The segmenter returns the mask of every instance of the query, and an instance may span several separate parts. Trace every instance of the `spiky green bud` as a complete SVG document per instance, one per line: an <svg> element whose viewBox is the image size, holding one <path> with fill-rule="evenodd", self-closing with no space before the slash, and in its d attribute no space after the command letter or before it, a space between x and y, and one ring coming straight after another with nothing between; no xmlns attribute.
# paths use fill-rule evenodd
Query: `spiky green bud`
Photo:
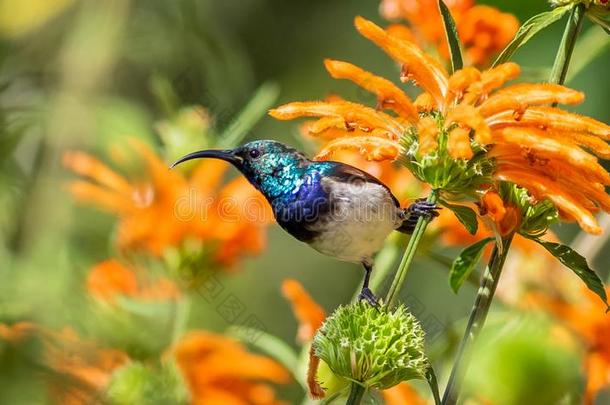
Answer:
<svg viewBox="0 0 610 405"><path fill-rule="evenodd" d="M331 370L337 375L359 383L368 388L387 389L403 381L424 378L429 364L424 352L424 332L415 317L402 305L392 311L384 307L377 308L362 302L338 308L325 322L314 337L313 344L317 356L327 363Z"/></svg>
<svg viewBox="0 0 610 405"><path fill-rule="evenodd" d="M433 119L436 124L435 146L422 153L419 134L417 127L411 127L401 141L405 151L402 157L401 161L419 180L430 185L432 189L442 190L445 195L472 195L483 184L490 183L495 164L487 156L484 146L479 144L472 139L469 145L472 155L467 158L455 158L451 151L452 147L449 139L451 130L455 129L455 125L446 126L444 117L438 111L427 114L427 119Z"/></svg>
<svg viewBox="0 0 610 405"><path fill-rule="evenodd" d="M131 362L114 372L109 382L105 395L106 402L112 405L151 404L189 404L190 396L185 382L176 365L172 360L158 364L148 365L138 362Z"/></svg>

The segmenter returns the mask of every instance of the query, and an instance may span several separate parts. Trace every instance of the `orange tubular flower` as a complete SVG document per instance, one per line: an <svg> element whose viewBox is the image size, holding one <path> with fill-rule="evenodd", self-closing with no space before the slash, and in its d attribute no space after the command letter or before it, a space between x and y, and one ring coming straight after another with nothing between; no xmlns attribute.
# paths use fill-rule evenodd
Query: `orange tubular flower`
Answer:
<svg viewBox="0 0 610 405"><path fill-rule="evenodd" d="M491 220L496 231L495 233L501 236L505 236L518 230L520 225L521 214L516 206L505 203L497 193L493 191L489 191L484 194L481 200L482 209Z"/></svg>
<svg viewBox="0 0 610 405"><path fill-rule="evenodd" d="M319 327L321 326L326 316L324 309L318 303L317 304L298 281L290 279L286 279L282 284L282 292L285 298L290 301L294 313L299 323L299 327L297 337L299 341L303 343L311 341Z"/></svg>
<svg viewBox="0 0 610 405"><path fill-rule="evenodd" d="M512 62L482 72L472 67L465 68L449 76L443 67L412 43L358 16L354 23L361 34L379 46L402 66L401 80L411 80L425 92L413 102L393 84L345 63L328 61L326 65L332 76L350 79L379 96L378 109L392 110L387 113L358 104L340 101L290 103L269 111L276 119L286 120L301 117L320 117L315 124L319 131L309 133L315 137L332 128L334 138L323 147L317 158L326 159L341 149L356 149L369 160L393 160L403 156L415 175L435 188L449 192L471 193L494 180L511 182L527 189L536 200L551 200L564 220L577 222L588 233L599 234L601 230L593 214L601 210L610 211L610 198L603 189L610 184L610 176L593 155L607 158L609 151L610 125L548 105L557 103L574 104L583 102L584 94L560 85L544 83L538 84L521 83L505 86L506 82L519 76L521 68ZM418 109L419 117L413 117L412 108Z"/></svg>
<svg viewBox="0 0 610 405"><path fill-rule="evenodd" d="M250 354L237 342L223 336L201 331L195 331L187 334L178 344L174 351L177 363L190 388L193 405L223 404L232 405L259 404L263 405L282 404L275 397L273 390L265 382L286 384L290 379L288 371L271 359L258 355Z"/></svg>
<svg viewBox="0 0 610 405"><path fill-rule="evenodd" d="M304 344L309 344L326 317L324 309L316 302L312 298L298 281L291 279L286 279L282 284L282 293L287 300L291 303L293 312L295 317L299 323L297 336L297 340ZM319 399L324 398L326 393L324 389L317 380L317 374L320 362L320 359L315 355L313 347L309 347L309 359L308 370L306 380L310 395L315 399Z"/></svg>
<svg viewBox="0 0 610 405"><path fill-rule="evenodd" d="M513 15L501 12L495 8L483 5L475 5L473 0L450 0L445 2L454 17L459 37L464 47L466 60L474 65L484 65L489 63L490 59L505 47L513 38L519 27L519 22ZM445 39L444 29L436 0L382 0L380 8L382 16L392 21L403 19L409 23L409 28L403 26L401 36L412 41L416 39L418 44L425 48L439 49L442 56L448 59L448 51ZM396 26L388 29L397 32ZM409 30L409 36L405 35L405 30Z"/></svg>
<svg viewBox="0 0 610 405"><path fill-rule="evenodd" d="M116 260L106 260L96 265L89 274L87 280L87 290L91 296L101 300L111 302L119 295L146 300L169 300L178 298L180 293L177 287L170 280L163 278L158 279L153 282L144 283L141 279L146 278L142 272L137 269L131 269L124 266Z"/></svg>
<svg viewBox="0 0 610 405"><path fill-rule="evenodd" d="M118 244L120 248L145 251L157 256L163 254L169 247L179 247L186 239L196 239L214 248L214 259L221 265L231 265L243 254L260 252L265 243L265 226L269 218L267 202L241 177L219 190L220 183L228 165L214 161L203 161L195 169L190 177L186 178L177 170L169 170L167 166L147 145L135 141L131 144L142 161L145 173L137 179L129 179L119 174L95 158L83 152L69 152L64 155L64 164L73 171L88 179L75 181L70 184L70 190L78 200L88 202L114 214L119 218L118 231Z"/></svg>

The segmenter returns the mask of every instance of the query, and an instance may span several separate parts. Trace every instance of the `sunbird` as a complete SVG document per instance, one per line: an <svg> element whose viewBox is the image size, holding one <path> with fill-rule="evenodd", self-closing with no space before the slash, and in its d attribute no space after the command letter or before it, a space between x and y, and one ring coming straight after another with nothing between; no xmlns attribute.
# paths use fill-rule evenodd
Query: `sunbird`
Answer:
<svg viewBox="0 0 610 405"><path fill-rule="evenodd" d="M256 140L233 149L196 151L177 160L171 167L192 159L209 158L227 161L240 171L253 186L263 194L271 206L276 222L293 237L308 244L320 253L348 262L361 263L366 272L359 298L377 306L377 299L368 286L373 266L373 257L381 248L387 236L394 230L408 234L412 233L420 216L434 217L438 215L436 205L424 200L417 200L407 208L401 208L399 202L386 185L370 174L350 165L334 161L312 161L302 153L280 142L269 140Z"/></svg>

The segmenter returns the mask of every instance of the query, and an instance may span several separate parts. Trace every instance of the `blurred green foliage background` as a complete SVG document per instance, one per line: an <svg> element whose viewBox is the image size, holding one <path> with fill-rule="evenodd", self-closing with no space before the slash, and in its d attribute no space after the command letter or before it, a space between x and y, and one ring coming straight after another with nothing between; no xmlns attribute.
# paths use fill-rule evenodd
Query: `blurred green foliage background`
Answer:
<svg viewBox="0 0 610 405"><path fill-rule="evenodd" d="M0 2L0 270L0 322L30 319L54 327L85 322L79 313L84 277L93 264L112 255L113 218L92 208L75 206L64 185L71 175L59 164L64 149L86 149L103 158L111 148L124 148L126 135L135 136L153 144L160 143L154 125L181 106L200 105L208 109L217 129L225 128L262 83L273 82L280 87L280 102L321 98L332 92L360 101L372 100L349 84L329 79L321 61L326 57L348 60L387 77L397 77L397 67L379 50L358 35L352 25L355 14L380 22L376 0L321 0L299 1L271 0L109 0ZM290 308L279 292L283 278L298 278L327 311L349 300L362 278L360 267L324 257L284 233L277 225L270 227L268 247L263 254L245 262L243 271L222 279L222 288L236 296L262 323L266 331L293 343L297 325ZM421 257L408 277L403 299L418 306L418 317L432 319L444 329L433 333L443 341L459 339L461 320L468 314L476 289L466 285L457 297L448 287L446 270L428 259ZM587 93L586 103L574 109L608 123L610 119L610 50L571 78L568 84ZM550 67L564 26L558 23L517 52L516 61L527 67ZM265 117L248 133L248 139L273 138L307 150L294 125ZM194 300L192 326L222 331L231 325L217 310L218 303L203 298ZM516 0L512 1L481 1L515 14L521 21L549 7L545 1ZM610 253L600 256L594 266L607 277ZM556 231L564 241L571 241L577 228L565 225ZM0 380L0 404L6 399L9 385ZM28 381L13 379L11 391L28 386ZM18 377L19 369L7 363L0 365ZM295 389L284 393L287 398L299 398ZM20 390L35 399L36 390ZM570 359L557 359L559 368Z"/></svg>

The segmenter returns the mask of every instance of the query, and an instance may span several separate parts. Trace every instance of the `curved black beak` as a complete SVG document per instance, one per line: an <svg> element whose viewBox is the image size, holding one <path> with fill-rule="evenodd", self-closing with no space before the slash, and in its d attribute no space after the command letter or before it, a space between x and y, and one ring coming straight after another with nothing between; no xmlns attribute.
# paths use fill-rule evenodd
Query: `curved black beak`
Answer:
<svg viewBox="0 0 610 405"><path fill-rule="evenodd" d="M173 168L179 164L189 160L195 159L206 158L218 159L226 161L230 163L239 168L243 162L243 160L240 156L236 155L235 150L204 150L191 153L179 159L170 166Z"/></svg>

